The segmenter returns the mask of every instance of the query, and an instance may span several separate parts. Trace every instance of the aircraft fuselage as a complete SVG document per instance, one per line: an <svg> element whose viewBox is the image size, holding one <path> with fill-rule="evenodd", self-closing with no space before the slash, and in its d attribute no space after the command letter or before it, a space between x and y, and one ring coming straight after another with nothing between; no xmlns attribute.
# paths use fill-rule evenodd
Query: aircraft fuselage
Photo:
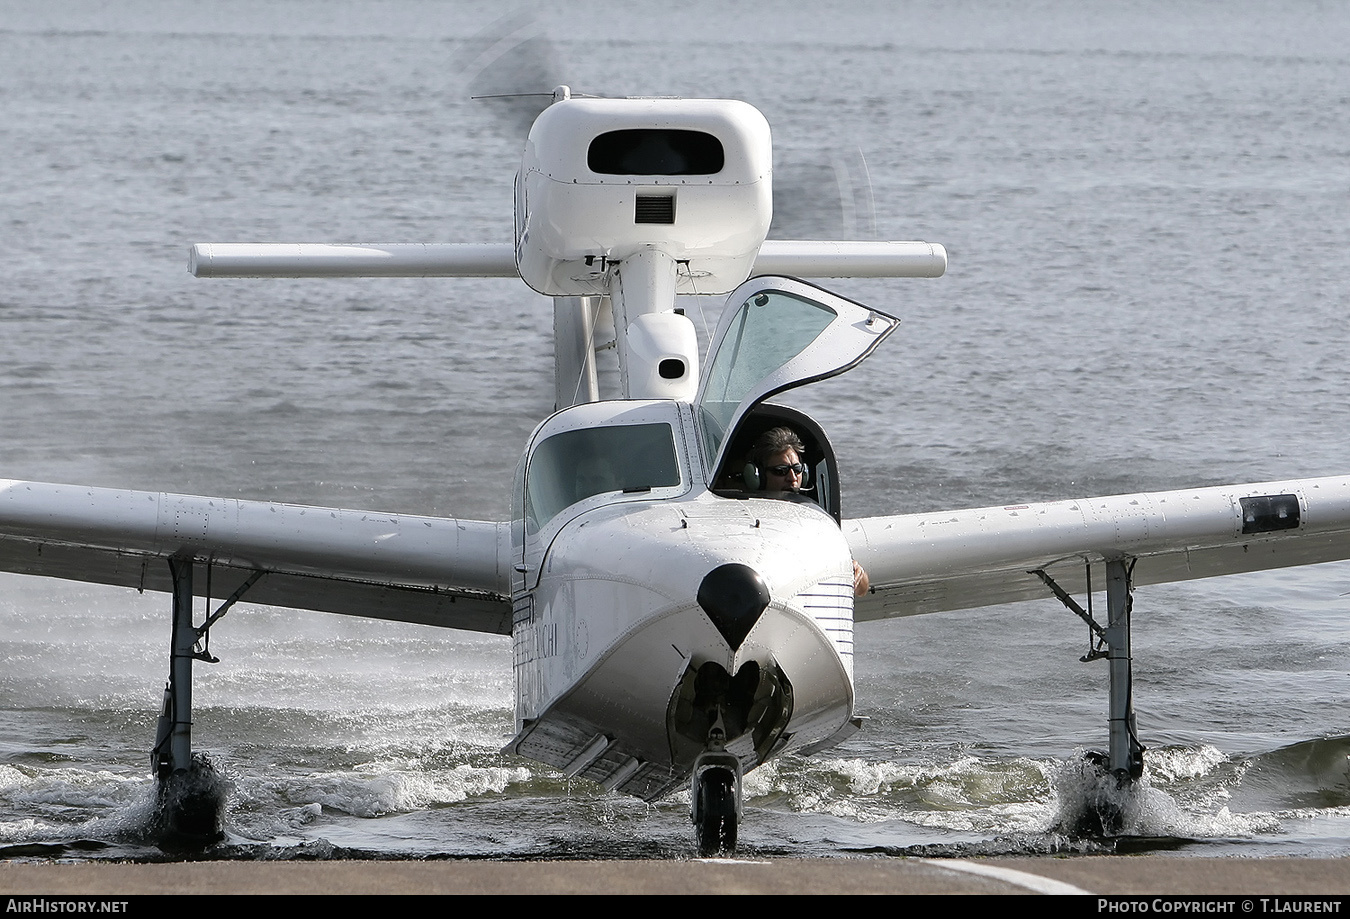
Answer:
<svg viewBox="0 0 1350 919"><path fill-rule="evenodd" d="M676 453L683 494L650 499L641 488L592 495L526 537L519 550L513 624L518 734L507 749L643 798L657 798L686 781L700 755L721 743L747 771L786 749L810 750L848 733L853 715L852 652L853 560L836 519L807 497L713 494L690 437ZM688 404L668 403L596 403L570 410L592 416L609 410L628 422L664 415L684 432L692 433L693 417ZM533 444L547 440L543 429Z"/></svg>

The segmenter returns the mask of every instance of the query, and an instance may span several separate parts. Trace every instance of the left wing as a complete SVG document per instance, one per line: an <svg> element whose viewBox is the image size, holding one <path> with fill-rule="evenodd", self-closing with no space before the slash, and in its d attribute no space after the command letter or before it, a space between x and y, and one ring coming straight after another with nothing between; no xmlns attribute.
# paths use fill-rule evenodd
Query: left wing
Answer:
<svg viewBox="0 0 1350 919"><path fill-rule="evenodd" d="M1105 585L1104 562L1109 559L1134 559L1133 583L1143 585L1350 558L1350 477L1330 477L897 516L845 520L845 533L856 560L869 574L872 590L855 602L855 617L860 621L961 609L1051 597L1049 589L1034 572L1041 569L1070 590L1084 590L1087 564L1095 590Z"/></svg>
<svg viewBox="0 0 1350 919"><path fill-rule="evenodd" d="M510 541L509 524L147 492L0 480L0 570L144 589L172 591L169 557L191 558L205 565L205 572L194 579L197 594L224 599L255 577L241 598L252 603L340 613L509 635L512 616L506 567Z"/></svg>

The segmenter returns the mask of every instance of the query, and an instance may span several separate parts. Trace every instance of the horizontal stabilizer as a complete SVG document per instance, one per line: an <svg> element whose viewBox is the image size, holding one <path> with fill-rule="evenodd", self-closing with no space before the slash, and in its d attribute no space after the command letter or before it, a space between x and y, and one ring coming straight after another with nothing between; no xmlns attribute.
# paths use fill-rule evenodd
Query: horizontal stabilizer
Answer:
<svg viewBox="0 0 1350 919"><path fill-rule="evenodd" d="M938 278L946 272L947 254L943 245L914 241L876 241L765 240L754 263L754 275L782 275L805 278L885 277L900 278Z"/></svg>
<svg viewBox="0 0 1350 919"><path fill-rule="evenodd" d="M196 277L211 278L518 277L514 248L509 244L411 244L347 245L264 243L201 243L191 246L189 270ZM942 245L919 242L789 241L764 241L754 264L753 275L783 275L807 278L848 277L938 278L946 271L947 255Z"/></svg>
<svg viewBox="0 0 1350 919"><path fill-rule="evenodd" d="M235 278L406 277L518 277L513 248L510 244L392 244L370 245L202 243L191 246L189 270L196 277Z"/></svg>

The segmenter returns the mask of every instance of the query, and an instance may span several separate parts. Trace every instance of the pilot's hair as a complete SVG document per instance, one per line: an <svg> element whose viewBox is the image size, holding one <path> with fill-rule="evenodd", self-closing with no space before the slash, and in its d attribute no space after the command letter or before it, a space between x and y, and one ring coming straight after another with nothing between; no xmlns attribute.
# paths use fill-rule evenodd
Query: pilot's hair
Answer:
<svg viewBox="0 0 1350 919"><path fill-rule="evenodd" d="M753 463L762 470L769 458L782 453L790 448L796 451L799 457L804 460L805 447L801 439L793 429L786 426L780 426L764 432L754 443L751 454Z"/></svg>

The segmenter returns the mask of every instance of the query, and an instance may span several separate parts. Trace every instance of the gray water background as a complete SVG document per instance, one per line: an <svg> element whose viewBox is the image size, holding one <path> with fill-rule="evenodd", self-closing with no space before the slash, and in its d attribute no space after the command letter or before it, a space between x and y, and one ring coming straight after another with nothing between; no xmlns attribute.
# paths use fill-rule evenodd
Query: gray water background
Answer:
<svg viewBox="0 0 1350 919"><path fill-rule="evenodd" d="M1347 472L1350 410L1344 373L1350 195L1350 9L1335 3L890 3L729 5L561 2L539 12L539 80L558 75L582 92L738 97L760 107L774 128L781 234L849 232L832 190L839 162L868 165L878 237L946 244L952 267L940 281L834 281L828 286L901 316L900 331L859 369L793 397L830 431L842 463L846 515L880 514ZM399 1L200 4L138 1L0 5L0 476L492 519L509 514L509 475L530 428L552 408L550 304L511 280L205 281L186 274L186 246L197 241L508 241L522 128L495 103L467 99L482 34L503 12L497 4ZM196 740L233 774L232 854L520 855L689 854L686 803L645 806L496 753L511 733L510 649L503 639L243 607L212 633L219 666L198 668ZM748 853L1079 851L1055 826L1075 795L1072 763L1105 738L1105 667L1077 663L1087 639L1076 618L1047 602L859 627L858 709L872 720L850 744L821 758L783 760L752 775L743 840ZM1139 836L1179 838L1181 854L1350 853L1349 568L1340 565L1141 590L1135 601L1136 702L1151 775L1132 827ZM145 761L167 663L167 598L6 576L0 585L0 854L74 857L152 856L138 835L150 786ZM710 298L689 311L711 326L721 304Z"/></svg>

